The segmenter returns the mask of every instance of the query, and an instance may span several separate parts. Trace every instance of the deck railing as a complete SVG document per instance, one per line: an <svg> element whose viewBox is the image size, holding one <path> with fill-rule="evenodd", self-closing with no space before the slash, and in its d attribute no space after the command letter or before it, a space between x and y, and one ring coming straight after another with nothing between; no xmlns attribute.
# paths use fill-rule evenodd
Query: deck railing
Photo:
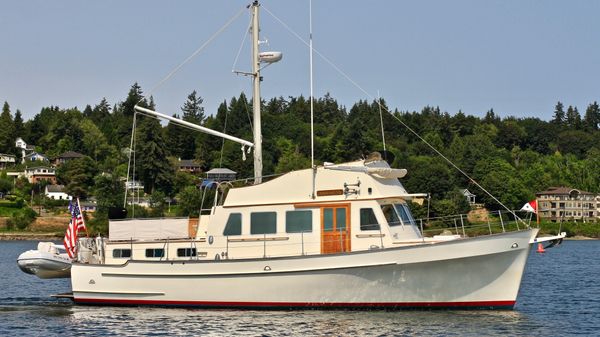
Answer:
<svg viewBox="0 0 600 337"><path fill-rule="evenodd" d="M454 235L459 235L462 237L468 237L499 233L524 229L531 226L532 217L531 213L526 213L518 211L496 211L486 213L476 218L466 214L462 214L440 217L433 217L416 220L419 225L424 237L431 237L450 232Z"/></svg>

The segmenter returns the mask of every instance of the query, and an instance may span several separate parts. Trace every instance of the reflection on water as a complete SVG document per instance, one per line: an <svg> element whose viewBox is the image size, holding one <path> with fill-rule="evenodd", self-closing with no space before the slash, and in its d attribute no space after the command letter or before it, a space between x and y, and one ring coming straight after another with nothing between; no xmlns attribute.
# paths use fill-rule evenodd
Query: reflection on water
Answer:
<svg viewBox="0 0 600 337"><path fill-rule="evenodd" d="M494 336L528 336L593 335L600 331L600 299L597 281L600 270L599 260L588 258L600 254L600 241L590 242L566 242L562 247L550 250L545 255L531 254L516 307L513 311L348 311L256 311L110 307L76 306L69 301L52 299L48 295L69 290L68 280L43 281L21 272L16 266L16 256L26 248L28 243L0 244L0 253L11 258L0 261L1 274L0 313L0 336L80 335L103 336L159 336L196 335L219 336L229 335L270 336L326 335L337 336Z"/></svg>
<svg viewBox="0 0 600 337"><path fill-rule="evenodd" d="M401 311L397 312L361 311L256 311L210 310L146 308L118 308L71 306L51 306L46 313L35 310L28 313L32 315L54 316L68 326L66 330L73 334L88 333L99 336L124 335L188 335L192 334L213 335L332 335L336 336L363 335L468 335L474 336L489 335L523 335L522 329L526 327L528 336L531 332L549 334L553 330L534 324L522 313L512 311Z"/></svg>
<svg viewBox="0 0 600 337"><path fill-rule="evenodd" d="M111 307L75 306L66 301L42 306L27 305L15 306L3 306L0 312L4 321L13 322L12 326L0 328L0 334L13 333L15 328L22 330L19 335L38 335L46 331L63 332L75 335L113 336L136 335L156 336L161 335L168 336L197 334L218 336L227 335L322 335L345 336L425 335L468 336L495 335L530 335L534 334L555 335L555 327L541 326L524 314L516 311L315 311L249 311ZM37 325L26 328L15 326L30 321L36 321Z"/></svg>

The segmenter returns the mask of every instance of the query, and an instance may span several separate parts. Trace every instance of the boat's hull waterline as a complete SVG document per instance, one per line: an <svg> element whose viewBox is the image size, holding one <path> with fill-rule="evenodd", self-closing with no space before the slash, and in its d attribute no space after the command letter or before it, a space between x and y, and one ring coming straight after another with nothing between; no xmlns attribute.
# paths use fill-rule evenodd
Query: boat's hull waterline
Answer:
<svg viewBox="0 0 600 337"><path fill-rule="evenodd" d="M529 241L537 235L537 229L438 243L343 254L244 260L196 261L130 261L123 265L115 266L74 263L72 273L73 301L82 304L111 305L140 305L284 309L295 308L478 308L511 309L515 303L530 247Z"/></svg>

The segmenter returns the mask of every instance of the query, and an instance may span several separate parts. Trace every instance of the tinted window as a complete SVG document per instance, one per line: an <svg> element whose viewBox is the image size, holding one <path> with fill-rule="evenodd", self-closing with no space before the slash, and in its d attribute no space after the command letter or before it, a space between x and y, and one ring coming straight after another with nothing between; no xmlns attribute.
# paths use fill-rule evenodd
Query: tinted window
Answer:
<svg viewBox="0 0 600 337"><path fill-rule="evenodd" d="M130 258L131 256L131 249L114 249L113 252L113 258Z"/></svg>
<svg viewBox="0 0 600 337"><path fill-rule="evenodd" d="M196 256L196 248L178 248L177 251L177 256L180 257L191 257Z"/></svg>
<svg viewBox="0 0 600 337"><path fill-rule="evenodd" d="M146 249L145 254L146 257L149 258L160 258L164 257L164 249L160 248L149 248L151 249Z"/></svg>
<svg viewBox="0 0 600 337"><path fill-rule="evenodd" d="M396 209L398 212L402 221L405 225L415 225L415 222L409 209L407 205L405 204L396 204Z"/></svg>
<svg viewBox="0 0 600 337"><path fill-rule="evenodd" d="M397 226L402 224L395 210L393 205L389 204L385 205L382 205L381 208L387 221L390 227L391 226Z"/></svg>
<svg viewBox="0 0 600 337"><path fill-rule="evenodd" d="M271 234L276 233L276 212L256 212L251 214L251 234Z"/></svg>
<svg viewBox="0 0 600 337"><path fill-rule="evenodd" d="M361 209L360 210L360 230L364 231L369 230L379 230L380 228L373 209L371 208L363 208Z"/></svg>
<svg viewBox="0 0 600 337"><path fill-rule="evenodd" d="M308 210L304 210L300 211L290 211L286 212L286 232L291 233L312 232L312 211Z"/></svg>
<svg viewBox="0 0 600 337"><path fill-rule="evenodd" d="M338 231L345 230L346 226L346 209L344 208L337 208L336 211L336 228Z"/></svg>
<svg viewBox="0 0 600 337"><path fill-rule="evenodd" d="M333 209L331 208L327 208L323 209L323 223L324 231L332 231L333 229Z"/></svg>
<svg viewBox="0 0 600 337"><path fill-rule="evenodd" d="M230 214L223 233L224 236L241 235L241 214L239 213L232 213L234 214Z"/></svg>

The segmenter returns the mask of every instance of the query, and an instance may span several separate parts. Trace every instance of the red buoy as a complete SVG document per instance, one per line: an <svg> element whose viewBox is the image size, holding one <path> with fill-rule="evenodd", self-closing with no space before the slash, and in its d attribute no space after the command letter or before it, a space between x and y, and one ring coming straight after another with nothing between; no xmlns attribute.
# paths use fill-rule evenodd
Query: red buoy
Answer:
<svg viewBox="0 0 600 337"><path fill-rule="evenodd" d="M538 246L536 252L539 253L545 253L545 250L542 244L540 243L538 243Z"/></svg>

